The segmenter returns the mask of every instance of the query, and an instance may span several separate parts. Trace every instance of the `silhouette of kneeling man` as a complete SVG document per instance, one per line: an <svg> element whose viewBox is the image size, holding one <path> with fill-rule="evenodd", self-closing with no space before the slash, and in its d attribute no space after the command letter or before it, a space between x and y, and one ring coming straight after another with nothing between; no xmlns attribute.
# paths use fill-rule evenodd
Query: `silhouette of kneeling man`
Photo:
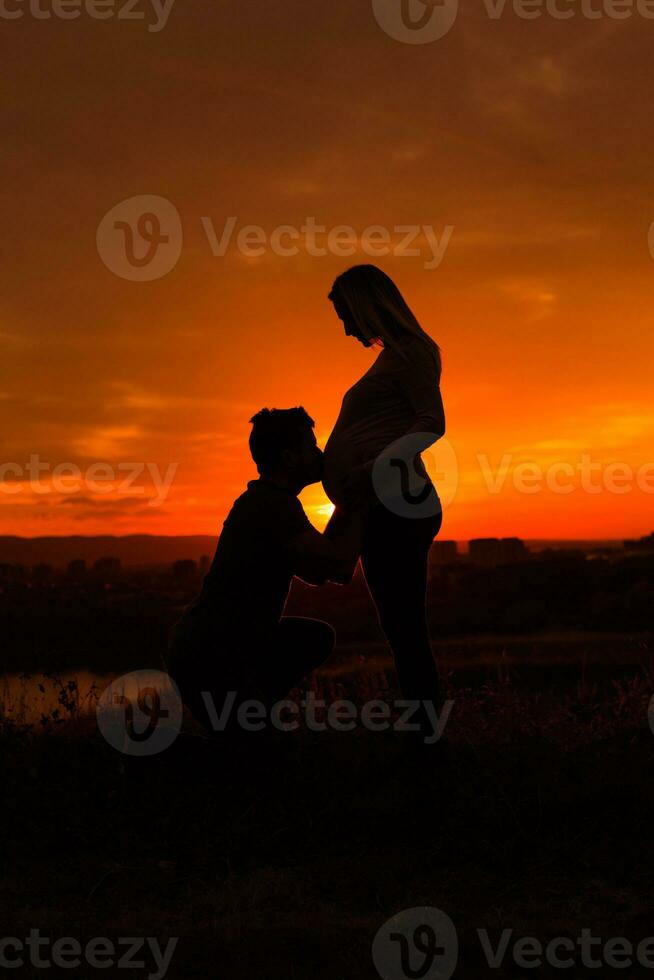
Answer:
<svg viewBox="0 0 654 980"><path fill-rule="evenodd" d="M223 526L212 565L200 593L173 629L168 668L189 711L210 731L215 730L215 715L221 715L229 693L236 693L225 732L238 735L237 709L245 700L256 699L269 709L325 661L334 647L335 635L331 626L323 621L282 615L293 576L317 586L327 581L346 582L351 579L360 549L361 523L356 516L328 540L311 525L297 496L303 488L321 480L323 459L313 431L314 422L302 408L262 410L253 419L249 445L259 476L235 502Z"/></svg>

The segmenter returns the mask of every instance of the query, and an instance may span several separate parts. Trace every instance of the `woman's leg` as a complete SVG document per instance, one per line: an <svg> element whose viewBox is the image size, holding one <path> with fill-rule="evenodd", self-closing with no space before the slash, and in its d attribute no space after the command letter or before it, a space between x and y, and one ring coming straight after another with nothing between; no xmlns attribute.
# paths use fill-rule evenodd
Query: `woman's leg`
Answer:
<svg viewBox="0 0 654 980"><path fill-rule="evenodd" d="M442 514L428 518L412 519L400 517L383 508L378 508L371 519L363 549L362 564L367 584L377 609L380 624L392 649L403 698L418 701L432 701L438 707L439 679L428 633L425 607L429 548L441 525Z"/></svg>

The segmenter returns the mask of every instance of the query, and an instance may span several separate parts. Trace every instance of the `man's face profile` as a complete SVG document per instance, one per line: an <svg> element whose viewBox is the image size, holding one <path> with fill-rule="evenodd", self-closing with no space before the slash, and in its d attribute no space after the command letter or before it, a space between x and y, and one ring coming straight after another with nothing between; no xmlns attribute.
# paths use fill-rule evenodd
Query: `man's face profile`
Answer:
<svg viewBox="0 0 654 980"><path fill-rule="evenodd" d="M303 431L299 446L298 452L293 454L296 461L298 475L306 486L320 481L323 473L323 454L317 443L314 431L308 428Z"/></svg>

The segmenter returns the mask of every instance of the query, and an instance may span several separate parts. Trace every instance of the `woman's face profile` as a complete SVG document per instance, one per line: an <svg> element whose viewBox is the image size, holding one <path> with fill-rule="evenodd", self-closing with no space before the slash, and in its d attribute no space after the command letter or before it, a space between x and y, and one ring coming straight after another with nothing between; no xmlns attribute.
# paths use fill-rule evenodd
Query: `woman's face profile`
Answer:
<svg viewBox="0 0 654 980"><path fill-rule="evenodd" d="M342 303L339 299L330 297L336 314L343 324L346 336L352 336L365 346L369 347L370 343L363 335L360 331L349 310L346 305Z"/></svg>

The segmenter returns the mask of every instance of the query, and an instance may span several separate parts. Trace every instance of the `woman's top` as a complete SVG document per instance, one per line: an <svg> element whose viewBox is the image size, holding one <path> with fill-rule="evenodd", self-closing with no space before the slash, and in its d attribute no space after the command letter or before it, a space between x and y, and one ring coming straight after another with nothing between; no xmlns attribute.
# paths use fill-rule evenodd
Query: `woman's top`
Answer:
<svg viewBox="0 0 654 980"><path fill-rule="evenodd" d="M405 357L391 347L384 348L362 378L346 392L338 418L325 448L323 485L328 496L336 506L342 506L343 484L351 470L358 466L375 460L380 453L399 438L410 433L439 432L442 424L442 409L438 389L440 380L436 360L427 344L417 338L411 338L402 348Z"/></svg>

